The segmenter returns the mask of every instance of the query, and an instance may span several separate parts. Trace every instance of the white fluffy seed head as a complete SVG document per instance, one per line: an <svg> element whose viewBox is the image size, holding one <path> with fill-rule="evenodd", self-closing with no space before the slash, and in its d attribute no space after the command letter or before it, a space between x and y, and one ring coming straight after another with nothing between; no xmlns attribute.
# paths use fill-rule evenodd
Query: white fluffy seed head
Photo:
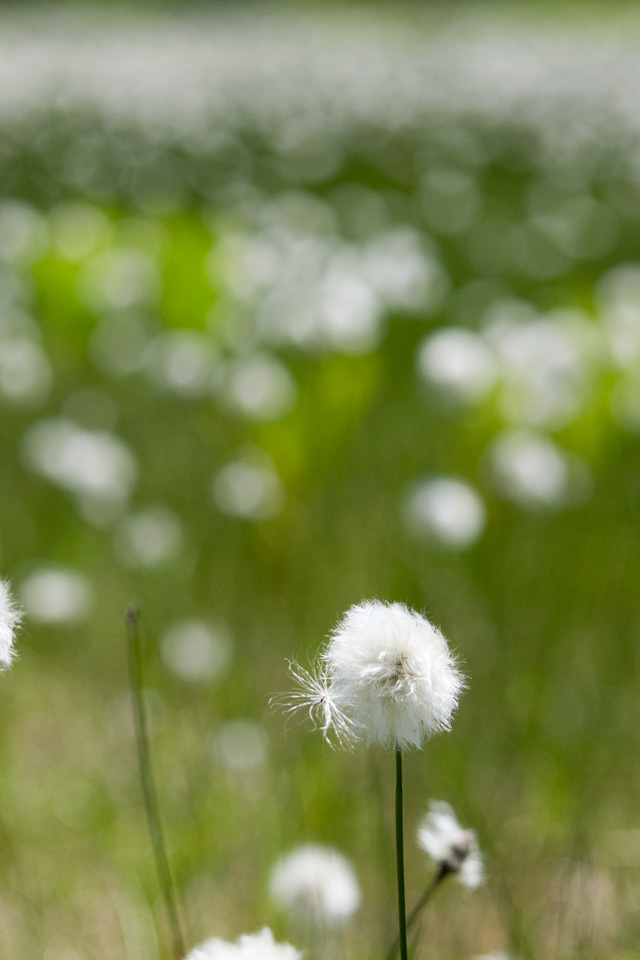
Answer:
<svg viewBox="0 0 640 960"><path fill-rule="evenodd" d="M463 685L463 679L442 633L424 617L400 603L386 604L373 599L351 607L334 630L323 656L331 698L338 709L353 721L356 735L370 743L403 749L420 748L424 740L438 732L450 729L452 715Z"/></svg>
<svg viewBox="0 0 640 960"><path fill-rule="evenodd" d="M282 944L276 943L271 930L265 927L261 932L251 935L240 936L233 944L214 937L193 949L184 960L300 960L302 953L289 944Z"/></svg>
<svg viewBox="0 0 640 960"><path fill-rule="evenodd" d="M8 668L15 658L14 642L17 629L21 620L22 614L11 594L8 584L0 579L0 670Z"/></svg>
<svg viewBox="0 0 640 960"><path fill-rule="evenodd" d="M353 868L347 859L335 850L318 845L305 845L282 857L276 862L270 877L269 888L272 899L280 908L293 914L299 921L312 923L317 926L336 926L347 920L358 908L361 898L360 890Z"/></svg>
<svg viewBox="0 0 640 960"><path fill-rule="evenodd" d="M475 889L484 881L484 866L478 847L477 836L474 830L463 829L459 823L451 806L447 803L431 801L428 812L420 823L417 834L418 845L430 856L439 867L457 875L460 883L470 889Z"/></svg>

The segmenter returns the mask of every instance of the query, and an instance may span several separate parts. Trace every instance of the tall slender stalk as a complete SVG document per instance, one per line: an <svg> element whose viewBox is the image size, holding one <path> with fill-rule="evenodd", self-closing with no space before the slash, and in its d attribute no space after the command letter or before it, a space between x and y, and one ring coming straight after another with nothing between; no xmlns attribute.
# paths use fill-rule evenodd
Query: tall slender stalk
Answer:
<svg viewBox="0 0 640 960"><path fill-rule="evenodd" d="M147 715L142 689L142 656L138 609L132 605L126 612L128 647L129 672L134 712L138 758L147 822L154 854L158 876L173 942L173 952L176 960L181 960L185 955L185 945L180 923L175 888L168 861L152 767Z"/></svg>
<svg viewBox="0 0 640 960"><path fill-rule="evenodd" d="M403 814L402 753L400 748L396 748L396 789L395 794L396 854L398 900L399 941L401 960L408 960L406 906L404 864L404 837Z"/></svg>
<svg viewBox="0 0 640 960"><path fill-rule="evenodd" d="M441 882L451 871L446 865L442 865L436 874L426 888L407 918L407 933L411 930L421 912ZM394 960L400 945L400 938L397 936L385 959L386 960Z"/></svg>

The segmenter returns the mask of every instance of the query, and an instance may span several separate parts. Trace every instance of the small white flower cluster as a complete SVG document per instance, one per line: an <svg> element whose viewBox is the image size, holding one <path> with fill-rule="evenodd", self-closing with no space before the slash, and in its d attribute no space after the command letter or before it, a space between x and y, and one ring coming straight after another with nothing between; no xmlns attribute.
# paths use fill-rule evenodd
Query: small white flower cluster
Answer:
<svg viewBox="0 0 640 960"><path fill-rule="evenodd" d="M384 603L372 599L351 607L332 633L316 672L312 674L294 664L291 668L302 689L289 700L289 709L305 708L327 738L333 733L340 743L362 738L371 744L401 749L420 748L424 740L439 732L450 729L451 718L463 685L463 679L442 633L424 617L400 603Z"/></svg>
<svg viewBox="0 0 640 960"><path fill-rule="evenodd" d="M431 801L428 812L420 823L417 835L418 844L434 861L443 872L457 874L460 883L469 889L474 890L483 882L484 876L483 862L479 852L476 831L462 828L458 822L454 812L450 805L444 802Z"/></svg>
<svg viewBox="0 0 640 960"><path fill-rule="evenodd" d="M212 938L192 950L184 960L300 960L302 953L289 944L282 944L276 943L271 930L265 927L261 932L251 935L240 936L233 944L218 938Z"/></svg>
<svg viewBox="0 0 640 960"><path fill-rule="evenodd" d="M15 658L15 651L14 646L15 634L21 620L22 614L11 594L7 583L0 579L0 669L5 669L9 667Z"/></svg>
<svg viewBox="0 0 640 960"><path fill-rule="evenodd" d="M360 889L353 868L347 859L335 850L318 845L304 845L277 860L271 875L269 887L272 899L280 908L292 914L299 921L309 921L315 926L336 926L347 920L358 908L361 898Z"/></svg>
<svg viewBox="0 0 640 960"><path fill-rule="evenodd" d="M264 340L313 351L331 350L348 354L364 354L376 348L383 334L385 314L395 311L423 314L436 310L448 290L448 281L435 250L418 232L409 227L382 229L365 243L346 242L331 230L316 230L311 239L308 224L318 209L315 201L299 200L295 212L288 194L282 202L273 201L263 209L253 237L232 236L221 245L217 239L210 257L210 274L214 285L219 286L221 274L233 300L255 309L258 329ZM300 216L306 225L302 230L294 221Z"/></svg>

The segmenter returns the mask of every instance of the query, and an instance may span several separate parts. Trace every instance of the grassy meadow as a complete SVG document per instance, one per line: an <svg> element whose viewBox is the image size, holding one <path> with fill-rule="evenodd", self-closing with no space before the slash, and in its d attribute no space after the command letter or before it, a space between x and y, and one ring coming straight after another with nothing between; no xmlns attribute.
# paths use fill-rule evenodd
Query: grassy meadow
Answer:
<svg viewBox="0 0 640 960"><path fill-rule="evenodd" d="M616 25L465 15L451 21L400 23L335 12L325 20L282 14L254 22L242 18L37 20L6 12L0 46L0 568L26 609L17 663L3 679L0 708L0 954L13 960L161 960L171 955L141 800L127 673L124 609L140 603L154 763L167 838L189 945L214 935L231 939L264 926L303 949L304 937L269 901L268 874L278 855L304 842L327 843L351 858L363 890L363 904L344 934L344 958L383 958L394 936L393 756L372 749L333 750L303 720L269 703L292 686L287 658L308 666L343 611L366 597L403 601L441 626L469 679L452 731L405 758L409 902L420 894L434 869L413 843L415 827L431 798L446 800L479 835L488 881L473 895L449 879L425 914L419 957L458 960L501 951L514 958L631 960L640 945L639 709L640 455L640 120L638 113L640 23L630 15Z"/></svg>

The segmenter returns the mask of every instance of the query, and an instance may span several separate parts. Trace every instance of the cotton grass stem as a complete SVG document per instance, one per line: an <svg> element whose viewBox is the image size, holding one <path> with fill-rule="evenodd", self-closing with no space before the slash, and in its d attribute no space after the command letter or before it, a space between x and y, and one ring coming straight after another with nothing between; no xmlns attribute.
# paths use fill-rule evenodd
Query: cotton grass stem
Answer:
<svg viewBox="0 0 640 960"><path fill-rule="evenodd" d="M446 865L442 865L436 874L426 888L407 918L407 933L411 930L420 914L443 879L451 872ZM386 960L394 960L400 945L400 938L397 936L385 959Z"/></svg>
<svg viewBox="0 0 640 960"><path fill-rule="evenodd" d="M402 751L397 747L396 752L396 789L395 793L396 817L396 856L398 899L399 943L401 960L408 960L406 904L405 889L404 856L403 796L402 769Z"/></svg>
<svg viewBox="0 0 640 960"><path fill-rule="evenodd" d="M131 606L126 613L128 645L129 673L134 712L138 758L147 822L155 858L157 872L173 942L173 952L176 960L182 960L186 953L185 944L180 923L175 888L170 869L167 855L152 767L147 715L142 689L142 651L138 608Z"/></svg>

